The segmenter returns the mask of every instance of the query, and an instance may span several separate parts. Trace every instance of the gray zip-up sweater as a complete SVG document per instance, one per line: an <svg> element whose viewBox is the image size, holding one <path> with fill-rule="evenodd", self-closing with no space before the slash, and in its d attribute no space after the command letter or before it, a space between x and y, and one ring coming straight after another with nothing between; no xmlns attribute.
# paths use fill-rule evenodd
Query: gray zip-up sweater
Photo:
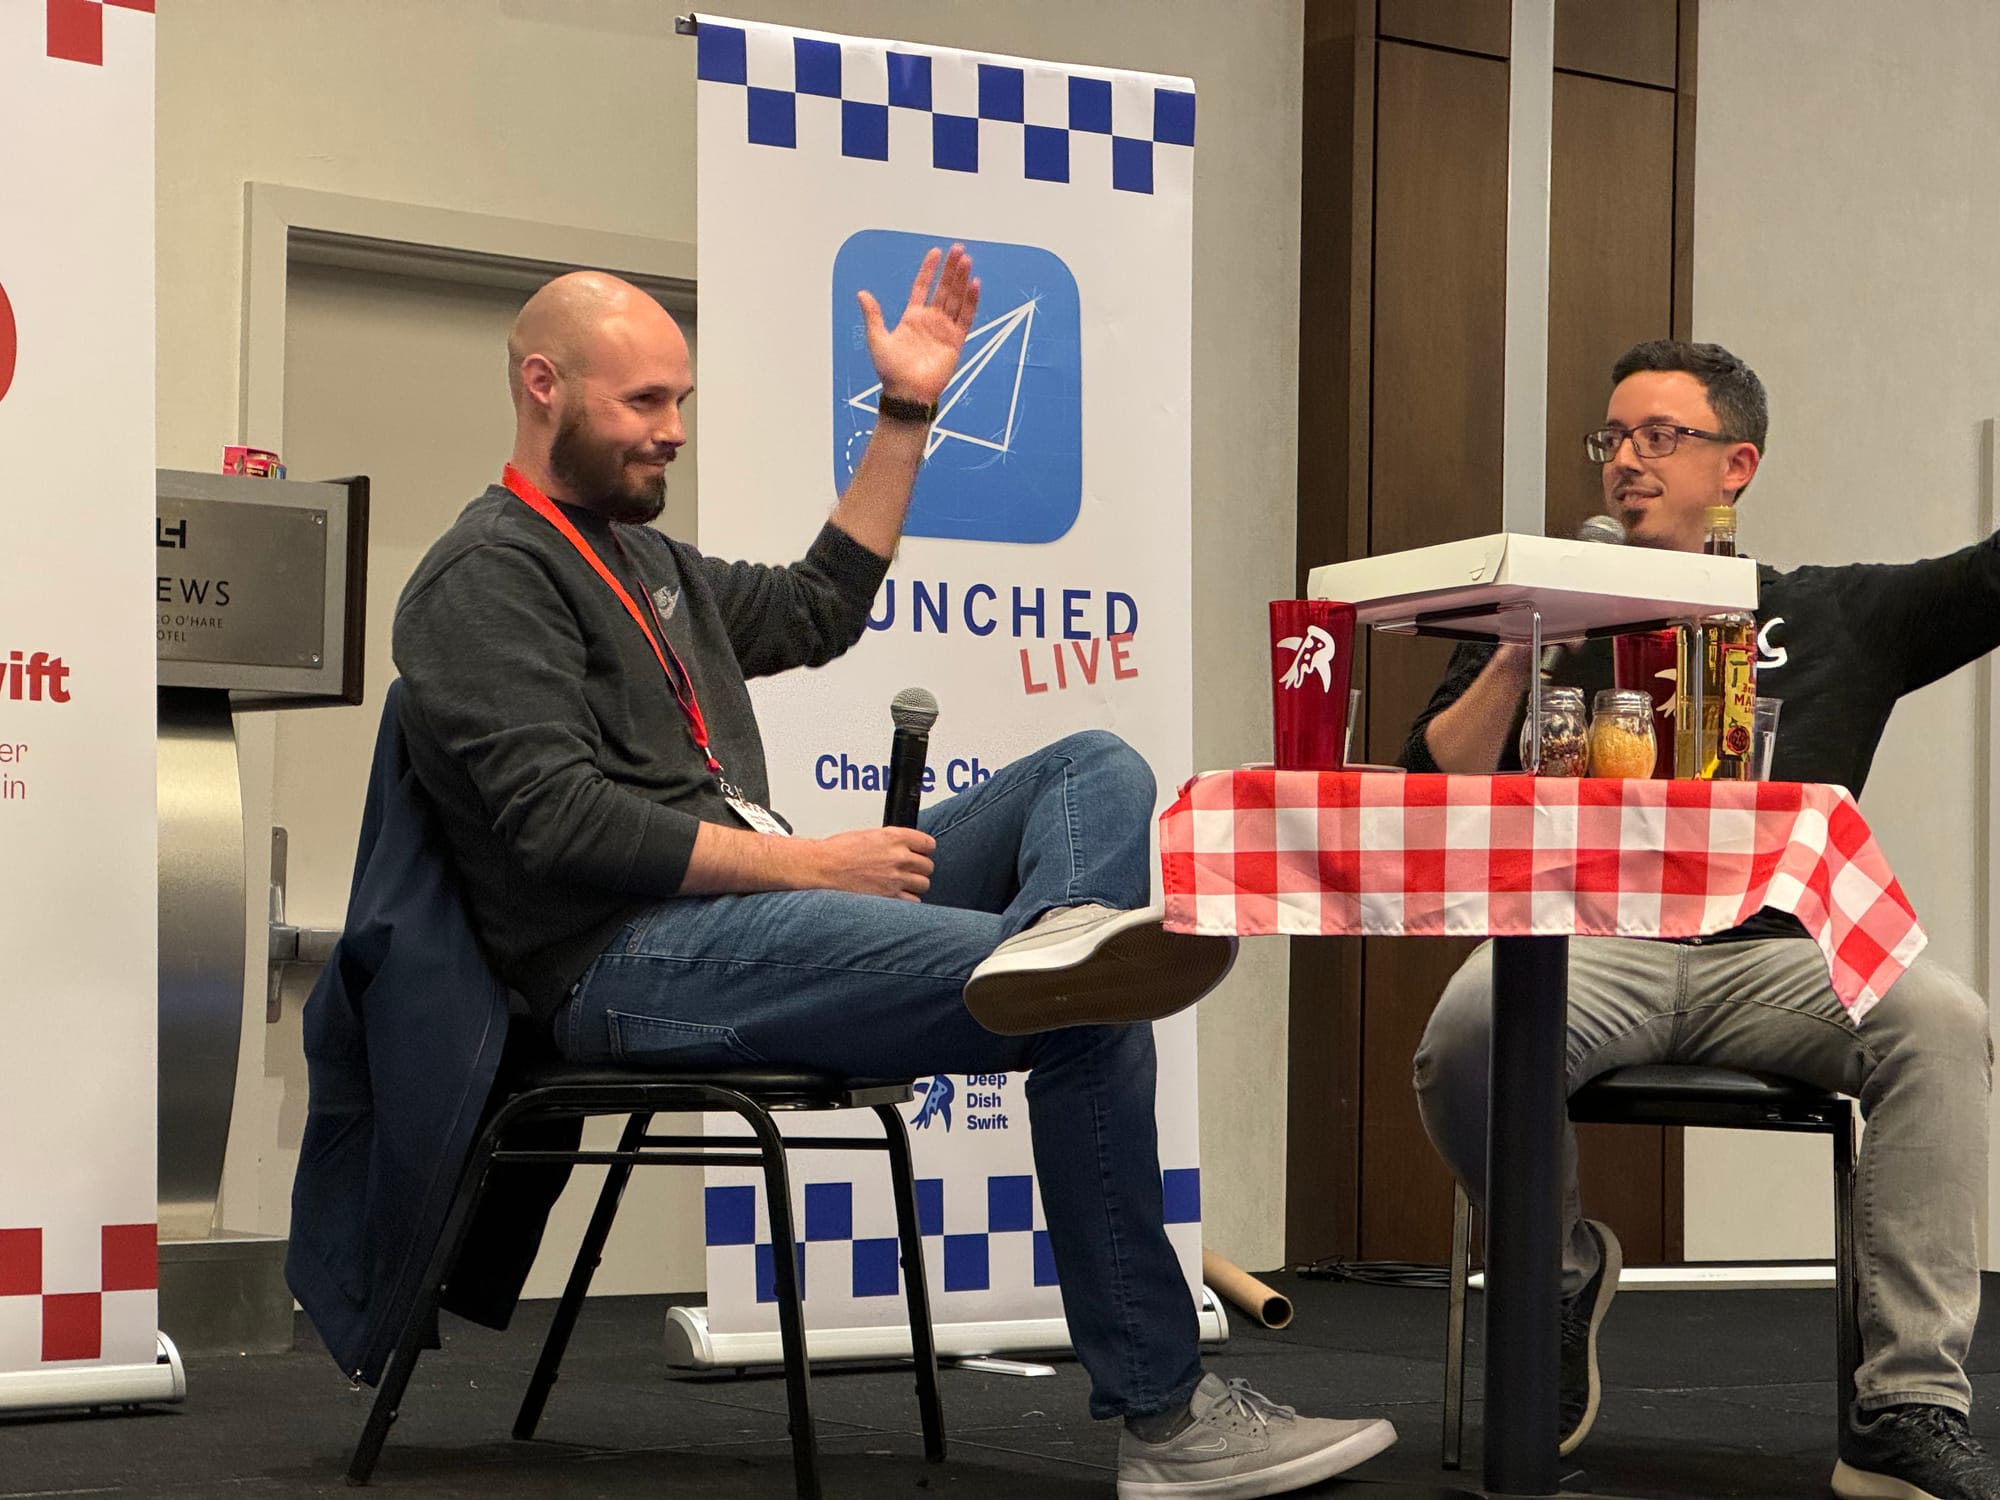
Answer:
<svg viewBox="0 0 2000 1500"><path fill-rule="evenodd" d="M393 657L406 686L402 716L414 770L441 817L479 940L500 977L546 1019L626 919L678 891L701 820L741 827L691 736L690 725L642 632L607 585L551 523L497 484L471 503L421 561L402 594L394 620ZM723 775L755 801L769 804L763 750L745 679L830 661L857 641L888 564L829 523L802 560L786 567L720 562L650 528L612 524L591 511L561 508L641 607L646 592L692 681Z"/></svg>

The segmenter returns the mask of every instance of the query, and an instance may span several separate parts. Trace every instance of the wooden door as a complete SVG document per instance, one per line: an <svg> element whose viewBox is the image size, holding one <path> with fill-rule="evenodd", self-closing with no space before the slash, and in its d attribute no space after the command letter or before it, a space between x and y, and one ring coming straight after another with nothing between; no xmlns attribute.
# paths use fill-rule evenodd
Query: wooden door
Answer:
<svg viewBox="0 0 2000 1500"><path fill-rule="evenodd" d="M1302 264L1329 295L1305 299L1302 319L1299 568L1499 530L1508 74L1505 0L1328 0L1307 4ZM1548 532L1565 536L1598 507L1598 471L1581 458L1581 433L1601 422L1612 360L1632 343L1685 328L1692 83L1692 0L1627 0L1615 5L1561 0L1552 173ZM1303 939L1293 942L1288 1254L1301 1262L1333 1256L1442 1262L1449 1232L1449 1178L1423 1133L1411 1087L1411 1059L1433 1003L1473 945L1470 941ZM1635 1262L1680 1258L1680 1158L1677 1132L1599 1128L1583 1139L1585 1203L1616 1226ZM1444 643L1378 637L1365 650L1367 758L1392 760L1450 655Z"/></svg>

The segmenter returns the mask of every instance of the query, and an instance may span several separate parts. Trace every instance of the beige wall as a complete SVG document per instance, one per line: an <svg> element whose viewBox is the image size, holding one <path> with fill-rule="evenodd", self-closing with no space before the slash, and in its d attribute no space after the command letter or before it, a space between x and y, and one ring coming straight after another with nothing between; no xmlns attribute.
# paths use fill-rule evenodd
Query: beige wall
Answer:
<svg viewBox="0 0 2000 1500"><path fill-rule="evenodd" d="M1701 10L1696 198L1695 335L1727 344L1757 369L1772 393L1770 456L1742 511L1745 549L1779 565L1906 559L1954 550L1991 530L1981 459L1985 422L2000 411L2000 8L1981 0L1704 0ZM1992 908L1984 820L1994 774L1979 667L1903 701L1883 741L1862 806L1931 934L1931 952L1992 992ZM1734 1135L1691 1139L1688 1152L1689 1255L1774 1256L1825 1243L1828 1192L1820 1147Z"/></svg>
<svg viewBox="0 0 2000 1500"><path fill-rule="evenodd" d="M693 46L670 35L672 8L654 0L176 0L159 14L159 463L204 469L238 433L244 183L263 182L691 243L694 239ZM1300 0L1217 9L1187 0L1119 0L1085 6L1003 0L977 7L892 0L765 0L758 19L1193 76L1201 95L1194 272L1195 715L1197 761L1214 766L1262 756L1266 739L1262 680L1239 669L1261 651L1260 606L1289 586L1294 510ZM1284 956L1280 944L1249 945L1229 988L1206 1003L1201 1028L1203 1145L1210 1244L1252 1266L1281 1257L1284 1109ZM256 1165L295 1144L298 1101L272 1097L265 1085L260 995L252 994L224 1214L231 1226L282 1228L286 1206ZM253 829L271 810L272 729L268 721L242 722L246 807ZM259 850L249 882L264 889Z"/></svg>

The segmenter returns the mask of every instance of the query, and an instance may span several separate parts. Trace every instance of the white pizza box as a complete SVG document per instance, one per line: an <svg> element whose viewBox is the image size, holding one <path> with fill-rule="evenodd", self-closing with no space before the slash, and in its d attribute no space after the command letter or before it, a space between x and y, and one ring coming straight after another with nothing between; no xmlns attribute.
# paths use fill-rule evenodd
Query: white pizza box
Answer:
<svg viewBox="0 0 2000 1500"><path fill-rule="evenodd" d="M1540 609L1542 641L1555 643L1723 612L1755 613L1758 596L1755 560L1503 533L1318 567L1309 572L1307 596L1354 603L1359 624L1379 629L1528 641L1531 634L1531 607Z"/></svg>

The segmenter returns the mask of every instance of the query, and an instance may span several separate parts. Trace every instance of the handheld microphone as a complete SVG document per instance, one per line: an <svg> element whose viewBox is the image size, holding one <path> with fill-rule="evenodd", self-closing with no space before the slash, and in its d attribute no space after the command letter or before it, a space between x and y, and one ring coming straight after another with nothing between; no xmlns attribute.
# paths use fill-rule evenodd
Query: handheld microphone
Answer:
<svg viewBox="0 0 2000 1500"><path fill-rule="evenodd" d="M929 730L939 714L939 705L933 693L915 686L897 693L889 708L895 727L889 764L883 826L916 828L927 755Z"/></svg>
<svg viewBox="0 0 2000 1500"><path fill-rule="evenodd" d="M1595 543L1624 544L1626 540L1626 529L1616 518L1607 514L1599 513L1591 516L1582 523L1577 532L1576 539L1583 542Z"/></svg>
<svg viewBox="0 0 2000 1500"><path fill-rule="evenodd" d="M1581 542L1620 545L1625 543L1627 534L1624 526L1615 517L1600 513L1589 517L1578 528L1575 539ZM1566 648L1560 644L1544 647L1539 669L1542 677L1547 678L1561 660Z"/></svg>

